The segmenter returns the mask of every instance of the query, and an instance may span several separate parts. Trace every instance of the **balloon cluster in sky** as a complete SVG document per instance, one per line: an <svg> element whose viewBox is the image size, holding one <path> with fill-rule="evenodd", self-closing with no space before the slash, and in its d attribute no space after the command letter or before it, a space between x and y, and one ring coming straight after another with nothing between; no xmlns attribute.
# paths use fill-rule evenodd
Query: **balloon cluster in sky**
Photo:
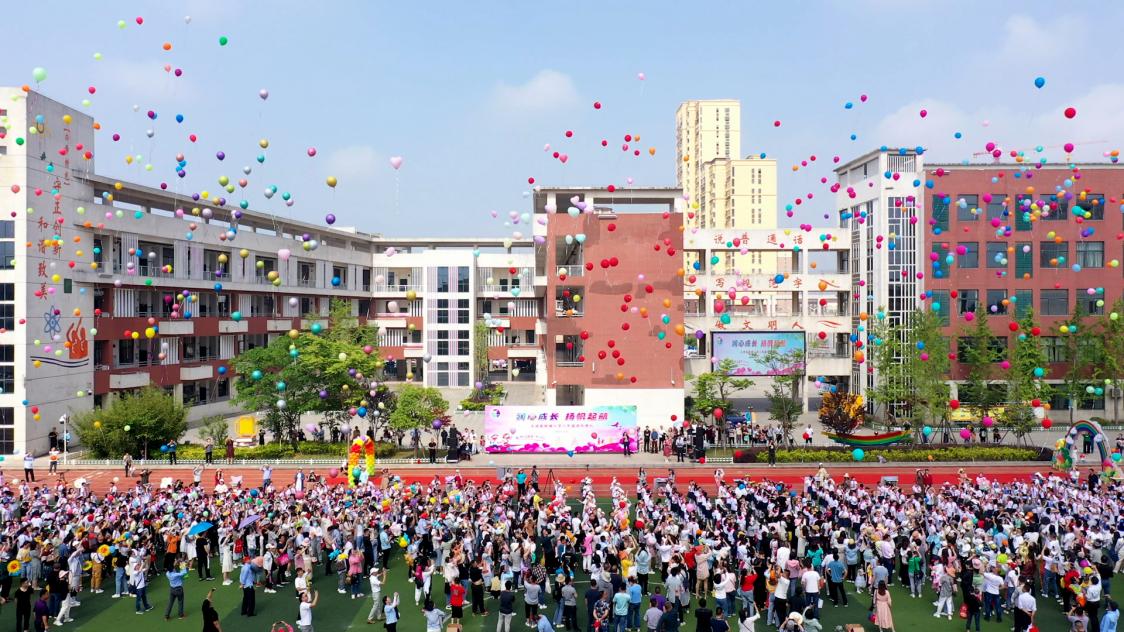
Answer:
<svg viewBox="0 0 1124 632"><path fill-rule="evenodd" d="M102 140L100 149L115 159L155 175L159 188L175 194L181 202L174 215L187 220L185 232L175 237L192 241L199 221L216 219L229 226L219 238L236 244L241 217L253 204L279 203L291 208L298 202L293 190L283 179L270 180L271 143L267 129L255 144L232 146L193 127L193 115L185 99L183 108L162 109L136 104L131 107L135 129L105 130L97 121L93 126ZM1094 229L1087 221L1108 211L1096 205L1120 205L1118 198L1094 198L1081 186L1082 168L1071 164L1069 178L1050 190L1035 190L1031 184L1035 171L1047 164L1050 154L1061 150L1066 164L1081 143L1075 139L1058 145L1013 149L990 137L970 138L964 130L949 130L954 139L967 142L978 154L994 158L992 182L1016 180L1027 182L1026 195L1000 200L986 193L980 202L959 197L955 191L943 192L941 181L949 172L935 168L912 185L962 213L980 217L1007 246L991 254L999 264L994 272L1002 278L1009 274L1006 262L1022 253L1014 240L1015 225L1023 224L1057 242L1062 239L1046 220L1056 219L1081 225L1081 238L1093 237ZM543 162L533 169L560 178L571 163L582 161L619 173L599 183L611 192L628 190L637 185L632 177L619 174L636 160L665 159L656 146L642 142L648 132L608 124L607 115L629 110L612 94L588 102L594 123L587 128L561 121L542 149ZM693 262L694 269L679 269L678 279L628 278L630 293L621 294L621 336L627 336L638 318L657 330L656 345L671 350L670 336L686 336L683 324L673 323L668 302L651 310L636 301L652 291L653 284L684 279L695 285L707 262ZM790 167L793 172L825 166L829 172L818 179L824 191L804 191L780 203L787 217L802 216L800 226L785 233L811 233L817 221L839 219L831 208L816 211L813 207L834 206L834 193L856 198L859 193L854 187L834 181L829 169L843 160L836 154L829 163L811 152ZM163 38L157 50L137 49L136 56L161 55L166 62L151 69L153 82L163 75L174 81L194 69L190 57L181 57L181 38L220 48L224 55L238 56L238 33L204 33L195 29L189 16L182 20L189 30ZM502 221L514 240L525 239L524 228L533 221L547 223L555 213L577 217L595 210L576 197L562 208L547 208L545 214L490 211L491 219ZM958 260L969 253L952 238L928 255L928 274L934 279L948 279L955 275ZM299 150L307 171L317 172L328 192L358 184L324 171L321 159L322 148L313 145ZM269 88L237 82L224 92L224 98L256 101L259 108L270 108L272 98ZM867 93L852 94L822 106L838 113L839 102L850 127L872 102ZM865 363L868 319L885 319L881 310L874 315L862 313L858 329L850 334L854 362ZM677 256L669 240L649 236L653 249L646 253L622 240L621 256L654 257ZM172 318L191 318L197 294L184 290L164 297L171 305ZM147 253L131 249L123 273L114 280L115 285L133 284L145 274L138 262ZM85 266L97 268L98 250L79 243L69 255L68 267ZM714 308L723 323L729 323L726 300L747 304L749 297L731 289L716 297ZM945 125L939 106L917 109L916 126ZM1027 100L1050 93L1046 76L1027 77ZM197 163L227 171L213 182L200 183L192 179ZM51 76L47 68L34 67L25 91L46 88ZM116 21L117 29L159 29L165 27L138 17ZM80 85L82 107L93 107L93 99L105 96L99 85ZM618 257L584 264L588 273L599 267L605 275L617 275ZM1049 259L1047 267L1081 272L1080 264L1060 255ZM614 340L609 340L597 357L625 365ZM159 323L151 317L145 330L130 332L133 339L159 337ZM642 71L626 81L627 89L641 95L649 77ZM1079 120L1081 114L1074 105L1063 105L1055 114L1061 122ZM759 126L765 130L791 126L775 114L760 117ZM251 252L239 248L218 258L217 279L234 255L246 259ZM321 245L313 235L294 236L299 249L313 252ZM825 233L813 235L810 241L827 251L840 235ZM408 161L396 154L384 165L396 178ZM896 249L898 235L876 235L876 248ZM72 210L78 223L93 227L96 222L82 206ZM597 223L601 239L614 239L615 223ZM691 231L698 229L681 225L680 215L664 214L670 228ZM334 227L339 209L323 212L323 224ZM694 220L699 201L687 200L686 220ZM107 217L125 218L131 213L105 205ZM841 219L864 223L871 218L843 211ZM286 280L275 270L267 278L274 287L282 287ZM942 308L930 290L922 297L934 311ZM938 236L942 231L931 216L923 228ZM6 130L21 147L27 141L21 130ZM40 113L25 134L34 134L45 121ZM1113 149L1103 154L1110 163L1118 163L1119 151ZM542 174L526 173L525 182L533 188ZM778 273L771 281L783 289L789 277ZM585 234L566 235L567 243L584 243ZM908 219L912 225L925 224L921 212ZM279 249L278 258L287 261L294 249ZM884 179L898 181L907 174L887 172ZM64 278L61 272L52 277L51 293ZM78 151L87 161L93 158L92 150L79 147ZM793 240L777 249L799 251ZM851 130L839 132L854 142L859 136ZM998 203L1004 210L998 215L985 212ZM505 291L513 298L520 296L518 285ZM707 300L706 288L696 286L699 299ZM1089 288L1090 296L1103 296L1103 288ZM1003 301L1003 308L1017 301L1013 293ZM1014 322L1012 332L1037 336L1041 332L1021 332ZM572 304L579 304L581 295L564 297ZM974 312L962 314L965 323L975 320ZM921 208L922 200L908 199L912 207ZM103 61L103 53L94 52L94 64ZM207 101L199 107L221 107L218 103ZM1120 263L1113 257L1107 265L1115 269ZM556 274L564 280L569 271L562 269ZM213 290L222 292L222 284L216 280ZM862 460L862 450L855 450L855 460ZM136 152L135 147L148 147L146 154ZM113 192L106 192L106 202L112 202ZM141 220L145 213L136 210L134 217ZM917 146L916 154L925 154L925 147ZM516 275L522 272L513 266L509 273ZM1058 333L1073 333L1063 325ZM0 126L9 124L5 117L0 117ZM928 352L917 350L924 361ZM877 187L876 178L865 184ZM816 385L829 387L821 378ZM991 311L1006 312L993 305ZM151 277L142 282L152 286Z"/></svg>

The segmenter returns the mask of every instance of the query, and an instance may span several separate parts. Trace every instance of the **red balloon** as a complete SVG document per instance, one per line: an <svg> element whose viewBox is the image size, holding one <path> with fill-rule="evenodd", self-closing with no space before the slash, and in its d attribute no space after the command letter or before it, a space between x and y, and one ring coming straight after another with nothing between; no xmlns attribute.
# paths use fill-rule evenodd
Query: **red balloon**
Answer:
<svg viewBox="0 0 1124 632"><path fill-rule="evenodd" d="M1076 117L1077 112L1074 107L1068 107L1064 110L1064 114L1067 119L1072 119Z"/></svg>
<svg viewBox="0 0 1124 632"><path fill-rule="evenodd" d="M1008 327L1011 332L1015 332L1018 331L1019 327L1018 323L1014 322L1008 323Z"/></svg>
<svg viewBox="0 0 1124 632"><path fill-rule="evenodd" d="M621 324L621 329L627 332L630 328L630 324L626 322Z"/></svg>
<svg viewBox="0 0 1124 632"><path fill-rule="evenodd" d="M713 411L713 415L717 418L721 418L724 414L722 409L720 408L715 408Z"/></svg>
<svg viewBox="0 0 1124 632"><path fill-rule="evenodd" d="M616 229L616 224L614 223L609 223L607 226L607 230L610 232L614 232Z"/></svg>
<svg viewBox="0 0 1124 632"><path fill-rule="evenodd" d="M615 347L615 340L610 339L610 340L607 341L607 346L611 348Z"/></svg>
<svg viewBox="0 0 1124 632"><path fill-rule="evenodd" d="M1044 429L1048 429L1051 428L1052 424L1052 420L1048 418L1044 418L1041 423L1041 424Z"/></svg>
<svg viewBox="0 0 1124 632"><path fill-rule="evenodd" d="M949 407L954 410L958 409L961 403L957 400L950 400L949 403Z"/></svg>

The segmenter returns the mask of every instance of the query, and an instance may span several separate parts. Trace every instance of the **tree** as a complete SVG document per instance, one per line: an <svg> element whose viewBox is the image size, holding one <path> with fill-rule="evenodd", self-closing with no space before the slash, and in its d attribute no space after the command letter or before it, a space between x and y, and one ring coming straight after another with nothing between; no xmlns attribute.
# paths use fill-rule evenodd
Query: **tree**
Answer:
<svg viewBox="0 0 1124 632"><path fill-rule="evenodd" d="M941 332L940 315L931 309L920 309L907 316L905 322L893 322L883 318L884 311L880 310L868 336L868 360L876 370L878 378L874 388L869 391L871 399L886 417L912 424L915 431L921 431L925 425L935 424L946 415L950 390L947 381L949 369L948 342Z"/></svg>
<svg viewBox="0 0 1124 632"><path fill-rule="evenodd" d="M187 429L187 411L173 396L154 386L149 386L131 394L123 394L115 398L107 408L99 408L74 414L71 419L80 442L91 450L94 456L101 458L114 457L125 454L136 455L145 458L155 449L171 440L180 438Z"/></svg>
<svg viewBox="0 0 1124 632"><path fill-rule="evenodd" d="M211 439L216 445L222 445L228 437L229 427L227 420L220 416L214 415L203 420L199 432L200 436L205 439Z"/></svg>
<svg viewBox="0 0 1124 632"><path fill-rule="evenodd" d="M990 329L987 312L982 310L975 313L974 325L962 327L958 351L961 364L968 366L968 374L962 386L960 399L967 401L981 416L988 416L992 410L1002 404L1005 395L993 386L996 380L998 364L1004 357L1004 347L999 338Z"/></svg>
<svg viewBox="0 0 1124 632"><path fill-rule="evenodd" d="M280 336L267 345L250 350L234 358L232 363L237 374L234 401L246 409L265 412L265 424L278 440L287 440L295 447L303 432L300 426L301 415L310 412L323 412L327 425L350 421L353 407L361 417L369 414L371 380L382 366L377 349L377 332L372 328L359 326L346 301L332 301L327 331L314 327L315 332L290 332L288 336Z"/></svg>
<svg viewBox="0 0 1124 632"><path fill-rule="evenodd" d="M1059 327L1064 339L1068 367L1064 376L1063 388L1069 402L1069 420L1072 425L1075 419L1076 410L1087 393L1087 389L1097 389L1088 383L1092 380L1099 379L1103 372L1104 350L1103 340L1095 329L1087 324L1087 313L1081 300L1076 303L1073 313L1068 321Z"/></svg>
<svg viewBox="0 0 1124 632"><path fill-rule="evenodd" d="M805 375L805 356L802 350L783 351L779 350L770 350L760 356L762 362L768 369L768 374L774 377L767 396L770 404L770 418L778 422L786 438L791 442L791 435L795 422L804 411L803 403L800 398L799 389Z"/></svg>
<svg viewBox="0 0 1124 632"><path fill-rule="evenodd" d="M1117 300L1112 306L1110 312L1099 320L1099 332L1101 336L1103 355L1103 375L1113 403L1113 409L1112 420L1115 425L1119 422L1119 397L1113 397L1114 391L1118 391L1124 384L1124 318L1120 318L1124 311L1124 298Z"/></svg>
<svg viewBox="0 0 1124 632"><path fill-rule="evenodd" d="M864 423L864 408L861 396L845 391L829 391L823 395L818 416L822 425L837 434L844 435L850 434Z"/></svg>
<svg viewBox="0 0 1124 632"><path fill-rule="evenodd" d="M1048 359L1042 345L1041 337L1032 333L1037 327L1033 310L1029 310L1018 322L1018 328L1011 356L1010 367L1007 373L1008 401L1001 418L1003 425L1013 432L1018 442L1025 443L1026 439L1038 424L1034 411L1033 400L1048 400L1050 396L1050 387L1044 380L1048 364Z"/></svg>
<svg viewBox="0 0 1124 632"><path fill-rule="evenodd" d="M431 387L424 387L413 384L407 384L397 392L397 403L394 410L389 417L389 423L392 428L403 431L418 428L432 428L433 421L438 420L447 421L448 403L443 397L438 389Z"/></svg>
<svg viewBox="0 0 1124 632"><path fill-rule="evenodd" d="M473 330L473 365L475 382L481 385L480 391L486 390L490 383L490 363L488 355L488 339L489 329L483 320L478 320L475 324Z"/></svg>
<svg viewBox="0 0 1124 632"><path fill-rule="evenodd" d="M692 412L695 418L702 420L708 418L713 415L716 408L727 412L731 405L730 396L735 392L749 388L753 386L753 381L746 378L739 378L734 375L737 365L734 360L728 358L720 361L714 366L710 372L688 378L693 384L694 394L691 398L688 410Z"/></svg>

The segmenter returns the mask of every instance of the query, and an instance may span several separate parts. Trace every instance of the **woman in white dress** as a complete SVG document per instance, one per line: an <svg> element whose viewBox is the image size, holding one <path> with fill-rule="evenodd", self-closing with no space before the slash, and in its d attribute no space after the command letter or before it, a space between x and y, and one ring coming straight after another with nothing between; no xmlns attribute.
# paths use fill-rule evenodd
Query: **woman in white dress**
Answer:
<svg viewBox="0 0 1124 632"><path fill-rule="evenodd" d="M228 529L220 529L219 536L220 559L222 576L224 586L229 585L233 583L228 574L234 571L233 554L233 548L231 534Z"/></svg>

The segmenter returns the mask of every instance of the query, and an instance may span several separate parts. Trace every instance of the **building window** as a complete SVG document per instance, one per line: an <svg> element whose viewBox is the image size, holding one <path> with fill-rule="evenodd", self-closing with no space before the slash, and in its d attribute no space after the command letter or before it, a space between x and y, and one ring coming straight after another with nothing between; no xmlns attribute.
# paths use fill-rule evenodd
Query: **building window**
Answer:
<svg viewBox="0 0 1124 632"><path fill-rule="evenodd" d="M117 366L133 366L136 362L136 342L130 338L118 341L117 349Z"/></svg>
<svg viewBox="0 0 1124 632"><path fill-rule="evenodd" d="M4 283L0 285L0 330L13 330L15 326L14 283Z"/></svg>
<svg viewBox="0 0 1124 632"><path fill-rule="evenodd" d="M950 325L950 293L946 290L937 290L931 292L929 308L937 313L943 327Z"/></svg>
<svg viewBox="0 0 1124 632"><path fill-rule="evenodd" d="M1078 301L1083 307L1086 314L1093 315L1104 315L1104 293L1102 288L1099 292L1097 288L1078 288L1076 296Z"/></svg>
<svg viewBox="0 0 1124 632"><path fill-rule="evenodd" d="M557 342L555 346L555 365L561 367L583 366L582 353L582 342L579 336L575 335L565 335L560 342Z"/></svg>
<svg viewBox="0 0 1124 632"><path fill-rule="evenodd" d="M967 354L974 343L973 337L957 337L957 360L962 363L967 362ZM993 338L990 344L990 354L994 357L1000 357L1006 354L1008 339L1004 336L998 336Z"/></svg>
<svg viewBox="0 0 1124 632"><path fill-rule="evenodd" d="M457 299L457 324L468 324L470 321L470 299Z"/></svg>
<svg viewBox="0 0 1124 632"><path fill-rule="evenodd" d="M1015 307L1016 318L1022 318L1029 314L1033 307L1033 290L1017 290L1011 300Z"/></svg>
<svg viewBox="0 0 1124 632"><path fill-rule="evenodd" d="M13 407L4 407L0 409L0 454L14 454L14 422L15 416Z"/></svg>
<svg viewBox="0 0 1124 632"><path fill-rule="evenodd" d="M583 310L580 294L583 288L577 287L566 287L558 286L556 290L555 302L556 308L555 312L557 316L582 316Z"/></svg>
<svg viewBox="0 0 1124 632"><path fill-rule="evenodd" d="M1104 242L1098 241L1083 241L1076 244L1076 263L1083 268L1102 268L1104 265Z"/></svg>
<svg viewBox="0 0 1124 632"><path fill-rule="evenodd" d="M1008 268L1007 249L1007 244L1004 242L987 242L986 246L987 264L987 268Z"/></svg>
<svg viewBox="0 0 1124 632"><path fill-rule="evenodd" d="M437 356L449 356L449 337L450 333L449 330L436 330L437 338Z"/></svg>
<svg viewBox="0 0 1124 632"><path fill-rule="evenodd" d="M462 357L470 355L470 340L469 342L470 334L469 330L457 330L457 355Z"/></svg>
<svg viewBox="0 0 1124 632"><path fill-rule="evenodd" d="M990 202L987 202L986 211L987 219L1003 219L1006 213L1006 198L1005 194L1000 193L996 194L992 194Z"/></svg>
<svg viewBox="0 0 1124 632"><path fill-rule="evenodd" d="M1003 314L1007 313L1007 306L1005 302L1007 298L1007 293L1005 289L988 289L986 292L986 299L988 311L993 314Z"/></svg>
<svg viewBox="0 0 1124 632"><path fill-rule="evenodd" d="M1048 221L1065 221L1069 216L1069 202L1065 200L1060 200L1053 196L1047 208L1043 207L1041 219Z"/></svg>
<svg viewBox="0 0 1124 632"><path fill-rule="evenodd" d="M1033 277L1034 264L1033 261L1033 244L1030 242L1020 242L1015 244L1015 272L1017 278L1026 280Z"/></svg>
<svg viewBox="0 0 1124 632"><path fill-rule="evenodd" d="M1030 206L1031 196L1024 194L1016 194L1014 204L1015 208L1014 213L1016 222L1016 230L1021 231L1030 231L1033 226L1030 215L1031 211Z"/></svg>
<svg viewBox="0 0 1124 632"><path fill-rule="evenodd" d="M969 290L959 290L959 313L963 314L971 312L973 313L977 311L978 303L978 290L973 289Z"/></svg>
<svg viewBox="0 0 1124 632"><path fill-rule="evenodd" d="M1066 348L1065 341L1062 337L1054 336L1045 336L1041 338L1042 342L1042 349L1048 363L1061 363L1066 361Z"/></svg>
<svg viewBox="0 0 1124 632"><path fill-rule="evenodd" d="M437 324L449 324L449 299L437 299Z"/></svg>
<svg viewBox="0 0 1124 632"><path fill-rule="evenodd" d="M949 230L949 198L944 195L938 195L936 194L932 196L932 218L934 222L934 228L938 233Z"/></svg>
<svg viewBox="0 0 1124 632"><path fill-rule="evenodd" d="M1068 257L1068 242L1063 241L1059 242L1040 242L1040 267L1045 268L1056 268L1065 267L1065 262Z"/></svg>
<svg viewBox="0 0 1124 632"><path fill-rule="evenodd" d="M1040 290L1040 314L1044 316L1063 316L1068 315L1069 311L1068 302L1068 290Z"/></svg>
<svg viewBox="0 0 1124 632"><path fill-rule="evenodd" d="M978 219L978 196L971 194L963 194L958 196L957 207L957 217L958 221L973 221Z"/></svg>
<svg viewBox="0 0 1124 632"><path fill-rule="evenodd" d="M470 291L469 284L470 279L469 268L468 266L459 266L457 269L457 292L462 293L467 293Z"/></svg>
<svg viewBox="0 0 1124 632"><path fill-rule="evenodd" d="M14 366L14 345L0 345L0 394L9 394L14 392L14 379L15 375Z"/></svg>
<svg viewBox="0 0 1124 632"><path fill-rule="evenodd" d="M12 220L0 220L0 269L14 269L15 265L15 244L14 240L15 234L15 222Z"/></svg>
<svg viewBox="0 0 1124 632"><path fill-rule="evenodd" d="M449 267L439 267L437 270L437 292L444 293L449 292Z"/></svg>
<svg viewBox="0 0 1124 632"><path fill-rule="evenodd" d="M966 269L979 267L979 259L978 242L960 242L957 246L957 263L958 267ZM964 254L959 254L962 249Z"/></svg>
<svg viewBox="0 0 1124 632"><path fill-rule="evenodd" d="M1087 194L1083 202L1079 203L1079 207L1085 211L1082 217L1087 220L1104 220L1104 214L1105 196L1101 194Z"/></svg>
<svg viewBox="0 0 1124 632"><path fill-rule="evenodd" d="M436 380L437 386L449 386L449 362L437 362Z"/></svg>

